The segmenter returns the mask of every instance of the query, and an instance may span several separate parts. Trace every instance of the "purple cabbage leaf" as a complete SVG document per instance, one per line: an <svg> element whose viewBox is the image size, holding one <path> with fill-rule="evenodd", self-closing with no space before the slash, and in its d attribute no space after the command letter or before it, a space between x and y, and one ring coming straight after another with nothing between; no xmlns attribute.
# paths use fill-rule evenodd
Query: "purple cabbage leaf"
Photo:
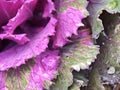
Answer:
<svg viewBox="0 0 120 90"><path fill-rule="evenodd" d="M57 2L56 0L57 15L58 23L57 21L56 32L54 39L54 47L61 47L66 44L69 40L67 38L72 36L72 34L76 34L77 36L77 31L78 27L83 26L85 25L82 23L82 19L86 17L88 15L87 12L86 8L87 4L87 2L85 1L79 0L81 1L77 0L68 0L70 1L62 0L58 0ZM82 6L79 6L80 5Z"/></svg>
<svg viewBox="0 0 120 90"><path fill-rule="evenodd" d="M88 9L91 5L89 0L51 0L0 0L0 57L0 90L42 90L46 89L57 90L67 90L70 85L74 84L73 79L72 70L80 71L82 69L88 69L91 64L95 60L96 56L99 52L99 48L96 44L95 46L90 33L90 30L86 28L83 23L83 19L89 15L86 8L88 4ZM79 30L79 27L83 27L83 25L86 29ZM91 14L92 10L93 9L89 8L89 13ZM56 78L55 84L52 80ZM98 19L98 13L96 17ZM55 48L59 46L61 48ZM50 89L50 87L53 83L53 85ZM96 12L92 14L96 14Z"/></svg>
<svg viewBox="0 0 120 90"><path fill-rule="evenodd" d="M29 60L26 65L24 64L14 69L9 69L8 71L4 72L0 72L0 77L1 79L0 84L1 82L0 87L0 89L3 90L20 90L18 89L25 90L43 90L43 86L44 88L48 88L52 83L53 82L49 81L56 77L57 73L57 68L59 64L59 60L58 51L56 50L52 51L50 50L46 50L46 51L42 53L38 56L36 58L35 57L33 62L33 60Z"/></svg>
<svg viewBox="0 0 120 90"><path fill-rule="evenodd" d="M51 82L50 80L54 78L57 73L57 69L59 61L58 51L53 51L47 50L50 38L49 36L53 36L55 32L55 28L57 20L53 17L52 11L55 10L53 2L50 0L43 0L45 1L39 0L12 0L8 1L2 0L0 2L0 14L1 12L0 21L0 76L1 80L0 89L3 90L10 89L17 90L21 88L22 90L29 89L36 89L41 90L46 87L44 85L45 81L47 81ZM32 59L35 61L35 64L32 66L27 63ZM35 76L36 75L36 79L39 85L36 84L35 80L31 80L33 75ZM38 76L36 73L36 70L39 70L40 74ZM39 61L40 62L42 63L40 65ZM41 75L45 73L43 76ZM37 77L39 77L39 81L38 79ZM36 86L33 85L38 85Z"/></svg>

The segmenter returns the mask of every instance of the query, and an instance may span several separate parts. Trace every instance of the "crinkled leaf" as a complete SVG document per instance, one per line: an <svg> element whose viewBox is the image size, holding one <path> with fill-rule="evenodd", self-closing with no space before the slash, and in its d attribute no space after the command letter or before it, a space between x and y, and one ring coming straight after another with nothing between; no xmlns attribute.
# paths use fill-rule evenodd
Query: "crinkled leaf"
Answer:
<svg viewBox="0 0 120 90"><path fill-rule="evenodd" d="M57 7L56 5L58 15L57 16L58 21L57 23L56 30L56 34L54 40L54 46L57 47L61 47L66 44L69 40L67 38L72 36L72 34L77 34L77 30L79 26L83 26L82 19L86 17L86 13L84 12L87 12L86 9L87 2L86 4L83 4L87 1L83 0L85 1L81 0L75 0L77 1L69 0L71 1L60 0L58 3L56 0L57 5L56 3ZM82 11L81 9L82 7ZM79 4L81 5L78 5Z"/></svg>
<svg viewBox="0 0 120 90"><path fill-rule="evenodd" d="M47 51L43 53L35 59L36 64L32 69L30 73L29 83L28 84L27 89L31 89L34 90L32 89L42 90L43 88L43 87L48 89L50 87L46 85L49 85L53 83L49 81L54 78L55 78L55 76L57 73L57 69L59 62L59 60L58 51L48 51L47 49Z"/></svg>
<svg viewBox="0 0 120 90"><path fill-rule="evenodd" d="M96 62L91 66L93 66L91 72L89 74L89 81L87 89L94 90L114 90L116 86L118 83L119 85L120 77L120 69L119 60L120 54L119 56L120 49L119 45L120 37L119 30L120 32L120 21L119 14L112 14L105 12L101 15L101 16L107 37L106 37L101 34L100 35L99 40L98 38L99 43L103 43L101 44L100 53L98 56ZM117 90L119 90L118 88ZM114 89L113 88L114 86Z"/></svg>
<svg viewBox="0 0 120 90"><path fill-rule="evenodd" d="M99 52L99 47L98 45L94 45L93 42L93 41L90 35L89 36L89 31L88 29L84 29L84 30L79 31L79 34L80 38L79 36L78 40L71 44L66 46L66 47L63 48L63 56L62 58L66 60L69 64L71 68L76 69L74 70L79 71L81 69L85 69L89 68L89 65L95 60L97 55Z"/></svg>
<svg viewBox="0 0 120 90"><path fill-rule="evenodd" d="M93 45L93 42L90 36L89 37L88 29L86 30L80 31L83 33L79 33L81 37L82 38L80 38L76 41L71 44L67 45L64 47L63 48L61 62L62 60L61 65L61 67L59 69L59 74L57 80L53 86L51 90L68 90L68 87L71 86L71 85L73 81L72 78L73 80L72 71L73 69L79 71L81 69L87 69L91 63L95 60L96 56L99 52L99 49L97 45Z"/></svg>
<svg viewBox="0 0 120 90"><path fill-rule="evenodd" d="M25 61L37 55L38 55L45 50L48 46L49 39L48 36L53 35L55 31L53 30L55 30L55 26L54 26L56 22L56 19L52 18L51 18L49 22L45 28L43 29L38 28L40 32L36 33L35 33L34 37L33 35L29 42L23 45L16 45L11 48L0 53L0 70L5 70L9 68L14 67L20 66L20 65L25 63Z"/></svg>
<svg viewBox="0 0 120 90"><path fill-rule="evenodd" d="M92 36L95 38L98 38L99 34L103 29L102 21L99 19L100 13L101 15L102 10L104 10L105 6L108 2L108 0L98 0L100 1L93 0L89 0L89 3L87 7L88 10L90 15L89 16L89 22L91 26L92 30L92 34L93 32Z"/></svg>
<svg viewBox="0 0 120 90"><path fill-rule="evenodd" d="M87 1L79 0L72 1L72 0L67 1L63 0L60 0L61 3L58 4L61 6L56 9L60 8L59 9L60 12L65 12L63 11L67 10L68 7L73 7L79 10L85 14L83 15L88 15L88 13L86 9L86 7L88 3Z"/></svg>
<svg viewBox="0 0 120 90"><path fill-rule="evenodd" d="M103 21L104 26L106 34L107 34L107 38L105 38L104 43L105 44L101 45L101 53L98 58L98 61L96 67L98 69L99 73L101 76L103 82L106 82L113 85L113 84L118 83L119 83L120 79L120 64L119 66L120 60L120 49L119 45L120 41L120 18L119 14L112 14L105 12L101 15L101 18ZM102 35L101 37L98 39L102 39Z"/></svg>
<svg viewBox="0 0 120 90"><path fill-rule="evenodd" d="M98 37L100 33L103 29L102 21L99 19L99 17L103 10L106 10L111 13L115 13L120 12L120 1L118 0L98 0L100 1L96 0L88 0L89 2L87 9L88 9L90 15L89 18L89 22L91 26L93 34L92 36L95 38L99 38Z"/></svg>
<svg viewBox="0 0 120 90"><path fill-rule="evenodd" d="M58 51L54 51L46 50L48 51L44 52L35 58L35 61L31 60L25 64L20 66L15 69L9 69L8 71L4 72L5 80L4 77L1 83L2 87L4 85L6 86L8 90L43 90L43 88L48 88L49 86L44 87L46 86L44 85L48 85L53 83L50 81L54 78L57 73L57 69L59 62L59 60ZM3 82L4 81L6 82Z"/></svg>
<svg viewBox="0 0 120 90"><path fill-rule="evenodd" d="M75 44L77 45L73 44L74 45L70 46L71 50L70 48L69 52L64 54L66 56L64 57L66 61L68 61L70 66L72 67L70 68L76 69L74 70L79 71L81 69L88 69L90 64L96 59L96 55L99 53L99 49L98 46L94 45L90 45L80 44ZM67 49L65 50L68 50L68 46Z"/></svg>
<svg viewBox="0 0 120 90"><path fill-rule="evenodd" d="M59 75L58 76L56 80L52 86L50 90L68 90L68 87L71 86L71 85L73 81L73 77L72 72L70 66L68 62L64 60L61 60L61 65L58 70Z"/></svg>
<svg viewBox="0 0 120 90"><path fill-rule="evenodd" d="M20 90L25 90L26 87L28 83L29 75L30 71L30 67L33 68L30 66L29 65L30 64L34 65L35 63L34 62L29 60L28 64L27 62L28 65L21 65L21 66L15 69L9 69L8 71L4 72L5 78L5 84L8 90L17 90L22 89Z"/></svg>

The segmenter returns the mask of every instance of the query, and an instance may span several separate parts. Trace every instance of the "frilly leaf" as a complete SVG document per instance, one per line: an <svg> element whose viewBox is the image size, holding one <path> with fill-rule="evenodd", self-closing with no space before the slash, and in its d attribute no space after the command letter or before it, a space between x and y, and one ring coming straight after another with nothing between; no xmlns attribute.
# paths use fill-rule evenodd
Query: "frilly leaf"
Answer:
<svg viewBox="0 0 120 90"><path fill-rule="evenodd" d="M15 35L9 34L0 34L0 40L7 39L11 40L19 44L20 45L22 45L28 42L29 41L31 40L27 37L26 38L26 34L21 34L19 35L15 34L17 35L13 34Z"/></svg>
<svg viewBox="0 0 120 90"><path fill-rule="evenodd" d="M30 73L29 82L27 88L29 90L33 89L32 90L36 89L39 90L43 90L45 87L45 89L49 89L49 85L50 85L53 83L49 80L51 80L56 77L54 76L57 75L57 69L59 62L59 60L58 51L53 51L47 50L47 51L43 53L36 58L35 59L36 64L35 65L32 69Z"/></svg>
<svg viewBox="0 0 120 90"><path fill-rule="evenodd" d="M84 0L70 0L70 1L61 0L61 2L63 1L63 3L61 3L61 5L62 7L59 8L59 11L64 12L65 10L67 10L68 7L72 7L77 9L84 13L84 15L88 15L88 13L86 9L88 2ZM63 6L62 5L63 5Z"/></svg>
<svg viewBox="0 0 120 90"><path fill-rule="evenodd" d="M88 6L87 7L88 10L90 15L89 16L89 22L91 26L93 32L92 36L94 37L92 38L98 38L100 33L104 28L103 27L102 22L99 18L99 17L103 10L105 10L109 12L110 13L119 13L120 11L120 1L118 0L98 0L100 1L96 0L88 0L89 2Z"/></svg>
<svg viewBox="0 0 120 90"><path fill-rule="evenodd" d="M99 19L99 17L102 12L102 10L104 10L105 5L109 2L106 0L98 0L100 1L92 0L88 0L89 2L88 6L87 7L88 10L90 15L89 16L89 22L91 26L92 30L93 35L92 33L93 38L98 38L99 34L103 29L102 21Z"/></svg>
<svg viewBox="0 0 120 90"><path fill-rule="evenodd" d="M65 46L62 51L61 66L59 69L59 75L56 81L51 90L68 90L68 87L71 86L71 85L73 81L72 79L73 79L72 73L73 69L77 71L79 71L81 69L87 69L91 63L95 60L96 56L99 52L99 49L97 45L94 45L92 40L90 36L89 35L88 30L87 30L80 31L83 33L80 33L80 37L82 38L80 38L76 41L71 44Z"/></svg>
<svg viewBox="0 0 120 90"><path fill-rule="evenodd" d="M120 39L120 18L119 14L111 14L107 12L105 12L101 15L101 19L102 19L105 30L105 32L107 36L108 37L103 36L103 34L100 34L100 36L98 40L99 43L101 43L100 53L97 58L96 62L92 65L92 69L90 73L89 74L89 80L87 88L89 90L118 90L120 89L115 89L115 88L118 83L119 86L120 76L120 68L119 61L120 53L119 55L120 49L119 45ZM111 89L108 89L109 88Z"/></svg>
<svg viewBox="0 0 120 90"><path fill-rule="evenodd" d="M97 55L99 52L99 47L98 45L94 45L93 42L93 41L90 35L89 34L89 30L87 29L83 29L85 30L81 30L79 33L81 37L82 38L78 38L78 40L71 44L64 47L63 50L63 54L62 58L66 61L67 61L71 68L72 68L77 71L80 71L80 69L88 69L90 64L95 60Z"/></svg>
<svg viewBox="0 0 120 90"><path fill-rule="evenodd" d="M70 63L68 63L71 67L72 68L77 71L80 71L80 69L88 69L90 64L96 59L96 55L99 53L99 49L97 45L92 45L78 44L74 44L70 46L69 49L70 49L68 53L65 53L63 58L68 62ZM67 49L65 50L68 50L68 46Z"/></svg>
<svg viewBox="0 0 120 90"><path fill-rule="evenodd" d="M59 72L59 73L58 77L53 85L50 90L68 90L68 87L71 86L72 82L73 82L73 78L71 69L67 61L63 60L61 60L61 64L62 63L58 70Z"/></svg>
<svg viewBox="0 0 120 90"><path fill-rule="evenodd" d="M55 20L52 16L49 22L44 29L38 28L37 29L41 31L37 33L34 33L36 34L32 36L29 42L23 45L16 45L0 53L0 70L3 71L8 69L12 67L15 67L13 68L20 66L20 65L25 63L25 61L40 54L40 53L44 52L47 47L48 47L49 39L48 37L52 35L54 35L55 29L54 25L56 24L56 18Z"/></svg>
<svg viewBox="0 0 120 90"><path fill-rule="evenodd" d="M69 39L67 38L72 36L72 34L77 34L78 27L83 26L85 25L82 23L82 19L86 17L88 14L86 16L87 9L86 11L86 6L87 4L85 0L84 1L82 0L73 0L75 1L71 0L68 1L64 0L60 0L58 3L56 0L56 6L58 15L57 16L58 20L56 28L56 34L54 40L54 47L61 47L66 44L69 40Z"/></svg>
<svg viewBox="0 0 120 90"><path fill-rule="evenodd" d="M46 50L48 51L44 52L35 58L34 57L35 61L33 60L28 60L30 61L25 64L20 66L15 69L9 69L9 70L2 73L0 73L0 75L1 79L2 79L3 76L3 80L1 80L1 86L0 87L1 88L7 88L7 90L43 90L44 88L49 89L49 87L52 83L51 81L57 74L57 69L59 62L59 60L58 51L54 50L55 51Z"/></svg>

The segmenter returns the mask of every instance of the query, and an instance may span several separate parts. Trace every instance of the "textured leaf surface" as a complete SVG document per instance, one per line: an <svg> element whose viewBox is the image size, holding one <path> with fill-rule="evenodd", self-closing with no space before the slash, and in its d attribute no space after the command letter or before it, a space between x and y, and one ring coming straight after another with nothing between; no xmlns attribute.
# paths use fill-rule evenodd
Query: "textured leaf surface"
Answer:
<svg viewBox="0 0 120 90"><path fill-rule="evenodd" d="M58 77L55 82L52 86L50 90L68 90L68 87L71 86L71 85L73 81L72 71L68 62L64 60L61 60L61 65L58 70L59 74Z"/></svg>
<svg viewBox="0 0 120 90"><path fill-rule="evenodd" d="M2 90L6 90L5 79L4 72L0 72L0 89Z"/></svg>
<svg viewBox="0 0 120 90"><path fill-rule="evenodd" d="M87 69L92 62L94 62L95 59L97 54L99 53L99 49L97 45L93 45L93 42L90 36L89 37L88 28L87 30L79 31L83 33L79 33L80 35L79 39L71 44L67 45L63 48L62 55L62 59L61 57L62 62L61 63L61 67L59 69L59 73L56 83L55 81L55 85L53 85L53 89L51 90L68 90L68 88L72 83L73 82L72 77L73 77L72 74L73 69L77 71L79 71L81 69Z"/></svg>
<svg viewBox="0 0 120 90"><path fill-rule="evenodd" d="M85 0L84 1L82 0L78 0L74 1L72 0L68 1L64 0L60 0L58 3L56 0L56 5L58 6L56 6L58 14L57 16L58 20L56 28L56 33L54 41L54 46L57 47L61 47L66 44L69 40L67 38L72 36L72 34L77 34L77 31L78 27L83 26L82 19L86 17L86 13L84 12L88 12L86 10L86 6L87 4Z"/></svg>
<svg viewBox="0 0 120 90"><path fill-rule="evenodd" d="M119 90L119 87L117 89L116 85L119 86L120 79L120 68L119 61L120 53L119 55L120 50L120 46L119 48L120 42L120 33L119 35L120 27L120 17L118 13L116 14L111 14L106 11L104 11L101 15L100 17L102 21L104 26L105 32L100 34L100 36L97 41L100 46L101 46L100 49L100 54L98 56L96 61L92 65L92 70L89 70L92 72L89 72L89 79L88 86L83 88L86 90Z"/></svg>
<svg viewBox="0 0 120 90"><path fill-rule="evenodd" d="M120 40L120 18L119 14L110 14L106 12L104 12L104 14L100 17L102 18L106 34L107 34L107 38L104 41L104 45L101 45L101 53L99 57L98 56L98 61L99 61L97 65L98 71L99 69L99 74L101 75L103 82L109 82L107 83L114 85L112 84L119 83L120 79L120 64L119 66L120 60L120 46L119 48Z"/></svg>
<svg viewBox="0 0 120 90"><path fill-rule="evenodd" d="M16 45L11 48L0 53L0 70L3 70L1 71L8 69L12 67L16 67L22 65L20 64L24 64L26 60L31 58L35 56L40 54L41 52L45 51L45 50L48 46L49 39L48 36L50 36L54 34L55 27L54 26L56 22L56 19L52 18L51 18L49 22L45 28L43 29L38 28L40 32L39 33L35 33L28 43L27 43L23 45Z"/></svg>
<svg viewBox="0 0 120 90"><path fill-rule="evenodd" d="M35 62L34 60L29 60L29 62L27 62L27 64L22 65L19 67L15 69L10 69L7 71L0 74L2 78L3 74L4 74L3 80L1 80L1 87L0 85L1 89L2 87L6 88L5 87L9 90L43 90L43 88L47 88L47 90L52 83L51 80L55 77L57 73L57 69L59 62L59 60L58 51L54 51L46 50L48 51L44 52L40 55L35 58ZM5 80L4 78L5 76Z"/></svg>
<svg viewBox="0 0 120 90"><path fill-rule="evenodd" d="M94 61L96 58L96 56L99 52L99 46L93 44L93 42L91 36L89 34L89 30L87 29L83 30L82 29L79 33L79 36L82 38L80 38L75 42L74 43L67 46L63 48L63 59L64 59L68 62L71 67L72 68L76 70L77 71L79 71L81 69L87 69L92 62L94 62Z"/></svg>
<svg viewBox="0 0 120 90"><path fill-rule="evenodd" d="M5 84L8 90L17 90L22 89L20 90L25 90L25 89L27 85L30 71L30 67L27 65L23 65L18 68L14 69L9 69L8 71L4 72L5 78ZM33 60L32 62L30 61L29 63L32 63L34 66L34 64Z"/></svg>
<svg viewBox="0 0 120 90"><path fill-rule="evenodd" d="M108 0L98 0L100 1L93 0L89 0L89 3L87 7L88 10L90 15L89 16L89 22L91 26L93 34L91 35L95 38L98 38L99 34L101 31L102 29L103 31L103 27L102 22L99 18L100 15L105 6L108 2Z"/></svg>
<svg viewBox="0 0 120 90"><path fill-rule="evenodd" d="M94 63L94 61L96 58L96 56L99 52L99 50L97 46L93 45L78 44L71 46L71 51L70 49L69 53L65 53L64 55L66 56L64 57L66 61L68 61L70 66L77 71L79 71L81 69L86 69L90 67L88 67L93 61ZM67 48L66 50L68 50Z"/></svg>
<svg viewBox="0 0 120 90"><path fill-rule="evenodd" d="M29 90L33 89L32 90L36 89L37 90L43 90L43 88L49 89L49 85L53 84L52 83L50 80L54 78L55 78L55 76L57 73L57 66L58 68L59 60L58 51L51 51L47 50L47 51L38 56L35 60L36 64L35 65L32 69L30 73L29 83L28 84L27 89Z"/></svg>
<svg viewBox="0 0 120 90"><path fill-rule="evenodd" d="M103 26L102 22L99 18L99 17L103 10L106 10L110 13L115 13L120 12L120 1L118 0L98 0L100 1L96 0L88 0L89 2L87 9L88 9L90 15L89 18L89 22L92 28L93 34L92 36L95 38L98 38L101 31L104 29Z"/></svg>

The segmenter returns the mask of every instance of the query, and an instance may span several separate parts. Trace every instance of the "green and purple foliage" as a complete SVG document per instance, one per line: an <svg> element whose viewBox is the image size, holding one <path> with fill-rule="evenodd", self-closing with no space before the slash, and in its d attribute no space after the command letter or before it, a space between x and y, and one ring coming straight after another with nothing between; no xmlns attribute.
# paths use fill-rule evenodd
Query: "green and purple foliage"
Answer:
<svg viewBox="0 0 120 90"><path fill-rule="evenodd" d="M80 85L78 85L74 82L77 81L82 84L83 80L76 80L74 77L73 70L78 72L81 70L90 69L90 65L94 62L100 52L99 53L100 46L95 43L96 39L99 37L100 33L104 28L102 21L99 17L104 10L112 14L116 13L120 13L120 0L0 0L0 90L42 90L46 89L51 90L80 90Z"/></svg>

